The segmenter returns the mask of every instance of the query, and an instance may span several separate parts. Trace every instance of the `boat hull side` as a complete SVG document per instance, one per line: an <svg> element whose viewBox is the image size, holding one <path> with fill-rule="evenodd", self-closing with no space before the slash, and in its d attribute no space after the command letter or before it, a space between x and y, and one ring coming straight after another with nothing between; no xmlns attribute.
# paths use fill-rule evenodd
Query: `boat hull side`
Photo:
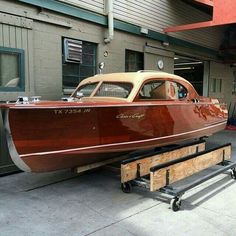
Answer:
<svg viewBox="0 0 236 236"><path fill-rule="evenodd" d="M136 150L146 149L181 142L187 140L196 139L204 136L208 136L223 129L226 125L227 115L221 108L211 104L196 104L181 102L152 103L147 105L144 103L139 103L115 106L97 106L89 107L78 105L77 107L59 108L38 108L33 106L30 108L18 107L7 110L6 114L5 125L7 133L7 140L11 157L15 164L24 171L43 172L56 170L71 167L80 166L107 159L123 153L128 153Z"/></svg>
<svg viewBox="0 0 236 236"><path fill-rule="evenodd" d="M21 155L21 160L28 166L30 166L33 172L44 172L56 170L66 168L70 168L85 165L115 157L119 155L127 154L135 150L142 149L146 149L160 146L164 146L169 144L176 143L176 137L164 137L156 141L148 141L146 140L139 144L130 142L132 143L124 144L126 143L115 145L108 145L100 147L83 149L84 150L63 150L60 152L55 153L51 152L41 153L37 153L25 155ZM223 123L212 127L208 127L207 129L194 131L194 132L182 134L178 136L178 142L182 142L188 140L195 139L217 132L225 128L225 123Z"/></svg>
<svg viewBox="0 0 236 236"><path fill-rule="evenodd" d="M12 137L9 122L9 109L6 109L4 113L4 123L6 134L6 138L9 151L11 158L14 164L20 169L26 172L31 172L32 170L29 165L27 165L25 161L20 157L17 151L14 143Z"/></svg>

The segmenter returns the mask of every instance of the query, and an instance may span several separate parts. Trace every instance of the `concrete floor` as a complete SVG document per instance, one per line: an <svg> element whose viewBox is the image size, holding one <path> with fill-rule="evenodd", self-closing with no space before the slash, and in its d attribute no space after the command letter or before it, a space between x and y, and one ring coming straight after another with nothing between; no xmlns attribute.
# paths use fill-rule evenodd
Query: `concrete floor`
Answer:
<svg viewBox="0 0 236 236"><path fill-rule="evenodd" d="M159 193L151 193L143 189L137 188L130 194L124 194L120 189L119 177L113 173L102 170L77 176L68 171L62 171L44 174L20 173L0 178L0 236L15 235L19 236L36 235L88 235L97 236L104 235L111 236L138 235L142 236L153 235L202 235L231 235L236 236L236 182L227 175L222 174L189 191L183 196L182 209L176 213L169 209L169 199ZM236 131L224 131L211 137L208 141L208 146L229 142L233 143L233 159L236 160Z"/></svg>

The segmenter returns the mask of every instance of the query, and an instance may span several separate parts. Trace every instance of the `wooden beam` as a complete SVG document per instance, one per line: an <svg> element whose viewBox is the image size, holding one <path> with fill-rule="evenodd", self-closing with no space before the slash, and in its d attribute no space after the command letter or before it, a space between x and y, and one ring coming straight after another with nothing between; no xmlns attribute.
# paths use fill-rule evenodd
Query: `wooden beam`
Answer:
<svg viewBox="0 0 236 236"><path fill-rule="evenodd" d="M213 0L193 0L196 2L206 5L213 7L214 5L214 4Z"/></svg>
<svg viewBox="0 0 236 236"><path fill-rule="evenodd" d="M228 145L212 151L207 152L203 154L182 162L178 162L178 163L161 168L157 170L153 171L150 172L150 191L155 191L165 186L173 183L192 175L205 169L215 165L222 162L223 160L227 160L230 159L231 155L231 145Z"/></svg>
<svg viewBox="0 0 236 236"><path fill-rule="evenodd" d="M178 26L169 27L164 29L164 31L165 33L174 32L187 30L191 30L195 29L208 27L213 26L213 21L209 21L205 22L201 22L197 23L189 24Z"/></svg>
<svg viewBox="0 0 236 236"><path fill-rule="evenodd" d="M214 0L213 9L213 16L211 21L203 22L196 23L178 26L164 28L164 32L168 33L169 32L174 32L187 30L191 30L195 29L208 27L213 26L218 26L223 25L236 23L236 9L235 0L223 0L225 1L219 0ZM208 3L211 1L203 0L195 0L195 1L203 3Z"/></svg>
<svg viewBox="0 0 236 236"><path fill-rule="evenodd" d="M145 158L130 162L126 164L121 164L121 182L124 183L133 180L137 178L137 172L139 167L139 173L140 177L147 175L150 173L150 168L159 164L167 162L186 156L205 150L205 142L204 142L193 145L190 145L170 151L163 152L163 153L150 156Z"/></svg>
<svg viewBox="0 0 236 236"><path fill-rule="evenodd" d="M75 173L80 173L93 169L103 166L113 163L122 161L123 160L128 157L124 155L122 156L121 156L114 158L103 161L101 161L99 162L86 165L74 168L73 171L77 172Z"/></svg>

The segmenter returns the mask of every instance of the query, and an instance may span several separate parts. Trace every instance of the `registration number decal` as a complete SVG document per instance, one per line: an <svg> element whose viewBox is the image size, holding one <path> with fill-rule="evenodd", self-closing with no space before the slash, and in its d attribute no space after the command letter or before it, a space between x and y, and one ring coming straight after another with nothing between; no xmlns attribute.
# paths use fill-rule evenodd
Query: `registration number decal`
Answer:
<svg viewBox="0 0 236 236"><path fill-rule="evenodd" d="M80 109L74 108L70 109L55 109L54 112L55 115L60 115L79 114L90 113L91 111L91 109L89 108L82 108Z"/></svg>

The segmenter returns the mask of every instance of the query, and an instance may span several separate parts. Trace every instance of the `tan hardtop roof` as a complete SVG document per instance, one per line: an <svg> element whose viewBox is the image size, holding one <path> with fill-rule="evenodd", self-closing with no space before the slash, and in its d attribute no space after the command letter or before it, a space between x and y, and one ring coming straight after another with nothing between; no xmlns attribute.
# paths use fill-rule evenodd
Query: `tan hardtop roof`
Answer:
<svg viewBox="0 0 236 236"><path fill-rule="evenodd" d="M135 98L144 82L149 79L171 79L183 84L186 87L191 87L193 92L193 94L194 98L197 94L190 83L186 80L181 77L176 75L163 72L152 72L148 72L144 71L146 72L132 72L120 73L102 74L96 75L83 80L78 86L77 88L78 88L82 85L90 83L103 82L103 81L112 82L123 82L132 83L133 87L128 97L129 98L120 98L121 101L132 102ZM95 99L97 98L93 96L93 92L90 97L92 97Z"/></svg>
<svg viewBox="0 0 236 236"><path fill-rule="evenodd" d="M125 73L119 73L101 74L95 75L95 76L84 79L80 84L80 85L88 83L92 83L102 81L112 81L129 82L135 84L142 84L146 79L157 78L163 79L168 78L173 79L178 81L182 81L190 84L187 80L183 79L183 78L173 74L171 74L164 72L127 72Z"/></svg>

